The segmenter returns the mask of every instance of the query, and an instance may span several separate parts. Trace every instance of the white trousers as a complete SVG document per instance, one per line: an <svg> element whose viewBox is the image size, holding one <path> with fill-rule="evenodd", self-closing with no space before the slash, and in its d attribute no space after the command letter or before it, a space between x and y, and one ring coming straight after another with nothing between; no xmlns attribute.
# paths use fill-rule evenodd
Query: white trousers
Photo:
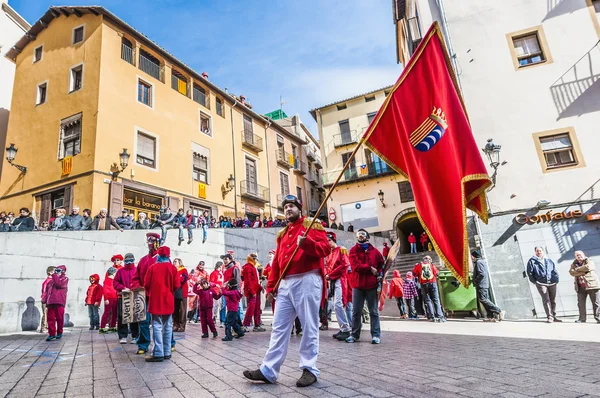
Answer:
<svg viewBox="0 0 600 398"><path fill-rule="evenodd" d="M319 377L319 371L316 366L319 348L319 310L322 294L322 281L321 276L317 271L303 274L289 276L282 280L279 286L269 346L260 369L262 374L271 382L275 382L279 375L280 369L286 357L291 335L291 329L294 324L294 321L297 315L303 327L303 335L301 339L299 351L300 358L299 369L308 369L315 377Z"/></svg>
<svg viewBox="0 0 600 398"><path fill-rule="evenodd" d="M340 278L334 282L334 308L336 316L340 331L345 332L350 332L351 330L343 304L343 295L341 283Z"/></svg>

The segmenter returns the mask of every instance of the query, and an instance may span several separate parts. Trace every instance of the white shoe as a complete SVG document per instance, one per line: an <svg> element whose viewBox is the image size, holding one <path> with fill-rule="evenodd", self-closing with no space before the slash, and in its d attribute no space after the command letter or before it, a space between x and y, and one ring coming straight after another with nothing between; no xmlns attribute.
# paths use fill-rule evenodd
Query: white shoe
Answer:
<svg viewBox="0 0 600 398"><path fill-rule="evenodd" d="M503 321L505 318L506 312L507 311L503 310L498 314L498 317L499 321Z"/></svg>
<svg viewBox="0 0 600 398"><path fill-rule="evenodd" d="M122 344L127 344L127 338L123 338L119 340L119 343Z"/></svg>

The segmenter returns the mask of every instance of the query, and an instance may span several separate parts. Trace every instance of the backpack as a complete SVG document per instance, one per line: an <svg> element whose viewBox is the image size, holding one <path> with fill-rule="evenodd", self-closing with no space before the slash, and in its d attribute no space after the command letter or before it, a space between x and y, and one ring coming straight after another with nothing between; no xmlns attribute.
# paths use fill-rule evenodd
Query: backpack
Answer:
<svg viewBox="0 0 600 398"><path fill-rule="evenodd" d="M422 264L421 275L421 279L426 282L431 281L433 278L433 271L430 263L424 263Z"/></svg>

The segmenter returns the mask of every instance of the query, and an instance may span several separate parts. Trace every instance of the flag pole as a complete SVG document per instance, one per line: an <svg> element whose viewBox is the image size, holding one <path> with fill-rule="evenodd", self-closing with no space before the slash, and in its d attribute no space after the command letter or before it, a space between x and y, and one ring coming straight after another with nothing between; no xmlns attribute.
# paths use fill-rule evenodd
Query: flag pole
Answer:
<svg viewBox="0 0 600 398"><path fill-rule="evenodd" d="M349 168L350 164L358 152L358 151L366 141L367 137L367 133L365 132L351 154L346 163L340 172L332 186L330 187L329 191L320 205L316 213L316 215L320 214L322 210L325 206L333 191L340 181L345 171ZM283 270L280 274L279 278L272 290L277 290L281 281L286 274L293 259L297 253L300 246L296 245L295 249ZM316 219L316 217L313 217L309 225L306 229L302 236L306 238Z"/></svg>

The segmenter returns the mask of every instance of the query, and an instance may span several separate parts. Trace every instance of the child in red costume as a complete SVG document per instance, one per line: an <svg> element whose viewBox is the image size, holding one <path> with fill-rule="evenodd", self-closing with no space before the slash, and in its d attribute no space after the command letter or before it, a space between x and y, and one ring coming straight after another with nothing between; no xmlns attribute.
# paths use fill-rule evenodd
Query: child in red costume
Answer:
<svg viewBox="0 0 600 398"><path fill-rule="evenodd" d="M103 284L104 306L104 311L101 320L99 332L101 334L105 334L109 332L116 332L118 302L117 293L113 285L113 282L117 269L113 267L110 267L107 272ZM106 328L108 322L109 328Z"/></svg>
<svg viewBox="0 0 600 398"><path fill-rule="evenodd" d="M90 285L88 288L85 301L85 305L88 306L88 313L90 320L90 326L89 330L99 330L99 307L102 301L103 293L103 287L99 283L99 274L94 274L89 277Z"/></svg>
<svg viewBox="0 0 600 398"><path fill-rule="evenodd" d="M193 290L198 298L198 306L200 315L200 319L202 331L202 338L209 338L208 329L213 333L213 337L217 337L218 335L212 315L214 300L220 298L219 287L214 284L210 284L207 279L202 279L194 286Z"/></svg>
<svg viewBox="0 0 600 398"><path fill-rule="evenodd" d="M260 326L261 322L260 317L261 313L260 302L260 294L263 290L259 280L259 274L256 266L258 254L252 253L247 257L247 263L243 266L242 273L242 279L244 283L243 287L244 295L247 299L247 308L243 323L244 328L246 332L252 321L254 321L253 332L261 332L266 330Z"/></svg>
<svg viewBox="0 0 600 398"><path fill-rule="evenodd" d="M62 338L64 322L64 311L66 303L68 288L68 279L66 276L66 266L60 264L55 270L51 280L47 286L47 301L48 335L46 341L50 341L57 340Z"/></svg>
<svg viewBox="0 0 600 398"><path fill-rule="evenodd" d="M242 295L238 288L237 279L231 278L222 291L222 295L226 297L227 314L225 331L227 336L222 339L224 341L231 341L233 340L231 328L237 333L237 338L243 337L245 333L238 323L239 315L238 311L239 309L239 303L242 297Z"/></svg>

